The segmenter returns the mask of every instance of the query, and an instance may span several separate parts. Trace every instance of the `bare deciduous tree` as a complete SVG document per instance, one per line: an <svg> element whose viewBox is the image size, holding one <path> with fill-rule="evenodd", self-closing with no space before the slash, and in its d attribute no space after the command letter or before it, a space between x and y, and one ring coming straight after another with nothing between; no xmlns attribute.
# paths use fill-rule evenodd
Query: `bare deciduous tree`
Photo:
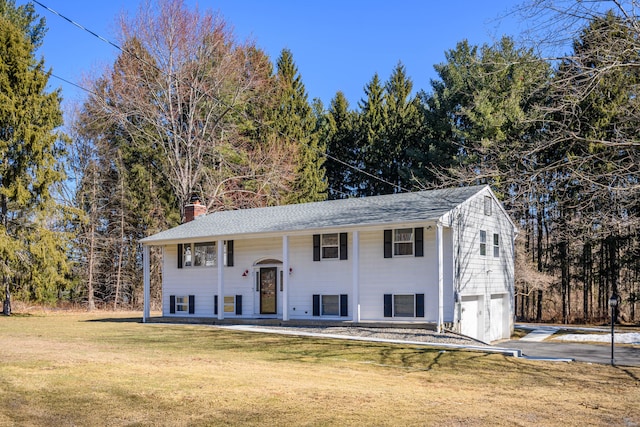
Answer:
<svg viewBox="0 0 640 427"><path fill-rule="evenodd" d="M259 104L259 100L269 88L271 65L265 56L251 44L238 44L222 18L209 12L202 14L187 9L181 0L164 0L158 2L144 1L134 18L123 17L120 22L123 51L116 62L113 72L102 77L102 84L95 84L102 89L91 96L92 114L121 127L141 149L161 150L163 164L159 166L173 190L181 210L194 192L207 201L208 209L220 209L239 197L258 197L255 192L261 187L244 188L244 182L263 178L281 189L289 176L280 169L287 153L277 158L270 168L264 168L269 159L258 155L272 154L273 144L264 152L250 148L243 134L246 130L245 125L255 117L248 107L252 103Z"/></svg>

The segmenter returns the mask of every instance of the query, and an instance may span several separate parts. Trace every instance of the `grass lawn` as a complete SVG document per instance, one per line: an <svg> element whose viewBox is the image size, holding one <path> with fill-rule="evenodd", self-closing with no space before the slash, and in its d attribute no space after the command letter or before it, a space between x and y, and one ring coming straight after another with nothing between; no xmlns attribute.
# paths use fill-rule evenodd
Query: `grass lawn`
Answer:
<svg viewBox="0 0 640 427"><path fill-rule="evenodd" d="M467 426L640 425L640 369L573 363L534 362L496 355L406 346L228 331L206 326L147 324L138 323L140 314L102 312L94 314L38 314L0 318L0 425L40 426L131 425L201 426L250 425L293 426L320 425L342 426L409 425Z"/></svg>

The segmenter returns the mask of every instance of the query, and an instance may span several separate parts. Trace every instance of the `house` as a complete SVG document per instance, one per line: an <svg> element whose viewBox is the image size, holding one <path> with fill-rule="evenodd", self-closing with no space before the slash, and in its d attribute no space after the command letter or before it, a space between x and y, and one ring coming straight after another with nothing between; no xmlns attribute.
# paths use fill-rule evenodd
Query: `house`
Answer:
<svg viewBox="0 0 640 427"><path fill-rule="evenodd" d="M514 242L516 228L488 186L456 188L211 213L204 215L204 207L198 204L187 205L186 216L191 221L141 240L144 250L144 321L150 318L149 247L162 246L162 295L163 317L175 317L264 319L369 322L435 323L440 331L449 328L483 341L491 341L509 337L513 327L514 303Z"/></svg>

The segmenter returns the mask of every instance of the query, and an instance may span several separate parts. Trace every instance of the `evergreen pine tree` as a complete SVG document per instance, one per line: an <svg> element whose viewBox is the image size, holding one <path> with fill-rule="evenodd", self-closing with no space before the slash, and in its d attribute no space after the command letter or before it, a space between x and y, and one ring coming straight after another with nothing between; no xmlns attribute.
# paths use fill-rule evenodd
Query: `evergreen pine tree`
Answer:
<svg viewBox="0 0 640 427"><path fill-rule="evenodd" d="M386 170L384 174L385 180L396 185L388 192L398 192L411 188L418 183L414 178L414 168L419 165L414 160L415 153L421 148L421 132L423 125L423 116L419 113L420 98L410 97L414 85L407 75L404 67L400 62L394 70L389 80L385 86L385 102L387 122L385 128L385 137L378 141L383 145L376 150L381 153L387 153L387 161L381 166Z"/></svg>
<svg viewBox="0 0 640 427"><path fill-rule="evenodd" d="M57 220L62 219L61 210L51 195L52 187L64 179L64 174L59 160L63 153L66 138L54 130L63 124L59 91L46 92L49 75L44 69L44 60L35 60L35 51L44 34L44 21L34 22L36 18L30 5L16 8L13 2L0 1L0 275L5 292L3 311L8 316L11 312L11 292L16 289L25 297L43 301L57 298L58 289L66 283L65 275L67 271L65 236L54 228Z"/></svg>
<svg viewBox="0 0 640 427"><path fill-rule="evenodd" d="M360 150L359 163L369 175L360 174L360 178L355 186L359 196L365 196L383 194L385 190L389 190L389 185L375 178L384 179L382 165L386 160L385 153L377 151L380 146L379 141L384 135L386 120L386 111L383 104L384 89L376 72L371 81L365 87L365 99L360 101L359 106L361 111L357 126L357 137Z"/></svg>
<svg viewBox="0 0 640 427"><path fill-rule="evenodd" d="M297 164L291 193L286 199L286 203L299 203L325 200L327 187L323 164L326 147L324 142L320 141L316 128L316 118L307 98L307 93L290 51L285 49L281 54L276 63L276 74L279 92L278 96L280 101L276 112L275 126L281 137L285 139L287 144L294 144L297 152Z"/></svg>
<svg viewBox="0 0 640 427"><path fill-rule="evenodd" d="M355 129L356 114L349 110L348 101L342 92L338 92L331 102L330 107L326 114L327 120L327 131L326 136L328 157L325 164L329 195L329 199L339 199L348 197L356 194L357 182L360 178L354 167L361 167L358 163L359 148L357 144Z"/></svg>

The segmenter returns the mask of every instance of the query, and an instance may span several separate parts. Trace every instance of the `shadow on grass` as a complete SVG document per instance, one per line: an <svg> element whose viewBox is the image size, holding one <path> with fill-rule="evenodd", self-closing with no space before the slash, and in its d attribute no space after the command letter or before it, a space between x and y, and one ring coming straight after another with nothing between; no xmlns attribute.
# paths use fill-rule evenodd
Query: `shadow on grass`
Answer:
<svg viewBox="0 0 640 427"><path fill-rule="evenodd" d="M10 318L13 317L17 318L28 317L44 317L42 316L38 316L31 313L27 313L13 312L9 315L5 315L5 314L0 312L0 317Z"/></svg>
<svg viewBox="0 0 640 427"><path fill-rule="evenodd" d="M142 318L138 316L136 317L121 317L105 318L91 319L85 320L85 322L94 323L98 322L99 323L142 323Z"/></svg>
<svg viewBox="0 0 640 427"><path fill-rule="evenodd" d="M631 378L638 382L640 382L640 378L633 372L630 371L630 370L623 368L617 367L619 370L625 373Z"/></svg>
<svg viewBox="0 0 640 427"><path fill-rule="evenodd" d="M413 344L407 345L403 344L345 340L329 338L268 334L258 332L236 331L214 328L202 328L203 324L157 324L150 328L113 331L109 333L108 341L113 344L129 347L137 347L149 350L162 350L187 356L214 357L219 352L229 352L246 355L276 362L287 362L294 361L311 364L324 363L329 360L336 362L351 362L422 371L463 365L476 360L486 360L489 355L479 352L469 352L433 347L417 347ZM83 320L90 323L141 324L141 317L106 317L95 319Z"/></svg>

